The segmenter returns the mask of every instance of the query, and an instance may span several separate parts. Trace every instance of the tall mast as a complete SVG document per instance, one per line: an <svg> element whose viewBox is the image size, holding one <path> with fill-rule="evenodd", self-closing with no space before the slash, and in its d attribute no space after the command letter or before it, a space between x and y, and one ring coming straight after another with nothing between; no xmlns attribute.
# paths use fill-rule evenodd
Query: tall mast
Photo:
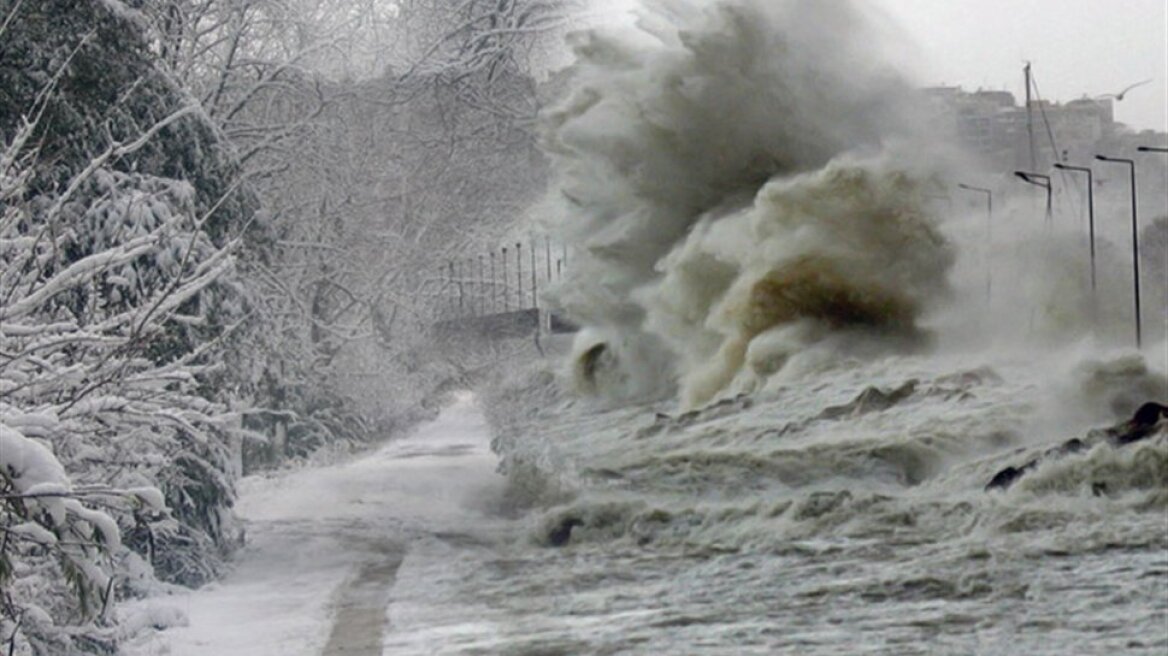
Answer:
<svg viewBox="0 0 1168 656"><path fill-rule="evenodd" d="M1027 126L1029 153L1030 171L1037 171L1037 161L1033 125L1032 91L1031 68L1031 63L1027 62L1024 68L1025 86L1025 101L1027 120Z"/></svg>

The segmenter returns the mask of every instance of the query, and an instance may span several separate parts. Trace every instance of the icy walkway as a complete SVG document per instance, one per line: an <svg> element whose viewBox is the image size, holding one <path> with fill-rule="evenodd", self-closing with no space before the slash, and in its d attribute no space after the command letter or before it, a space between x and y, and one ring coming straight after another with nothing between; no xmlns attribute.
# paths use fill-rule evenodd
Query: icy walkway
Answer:
<svg viewBox="0 0 1168 656"><path fill-rule="evenodd" d="M213 654L218 656L381 655L384 631L392 631L386 612L399 569L411 549L432 541L433 537L462 533L467 524L483 523L483 511L501 487L484 422L471 397L465 395L431 424L358 460L341 465L283 473L269 478L253 477L241 481L238 511L247 524L248 545L237 557L235 569L220 582L191 593L126 604L127 617L168 616L177 608L188 616L189 625L142 635L125 647L127 656L192 655Z"/></svg>

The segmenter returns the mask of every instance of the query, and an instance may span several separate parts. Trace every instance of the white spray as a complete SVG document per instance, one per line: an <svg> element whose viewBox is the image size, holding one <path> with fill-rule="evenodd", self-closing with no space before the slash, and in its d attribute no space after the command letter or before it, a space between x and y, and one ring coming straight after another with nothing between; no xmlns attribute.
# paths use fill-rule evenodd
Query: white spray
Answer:
<svg viewBox="0 0 1168 656"><path fill-rule="evenodd" d="M858 11L846 0L728 0L712 3L683 0L651 2L633 30L596 30L574 36L573 93L544 117L545 142L555 165L559 226L577 254L555 300L572 318L590 328L581 347L586 378L595 376L598 364L619 369L609 393L619 395L661 394L680 387L683 404L691 407L774 371L804 344L841 333L910 339L919 334L916 321L928 304L944 294L946 273L954 259L922 201L936 167L910 137L910 88L879 62Z"/></svg>

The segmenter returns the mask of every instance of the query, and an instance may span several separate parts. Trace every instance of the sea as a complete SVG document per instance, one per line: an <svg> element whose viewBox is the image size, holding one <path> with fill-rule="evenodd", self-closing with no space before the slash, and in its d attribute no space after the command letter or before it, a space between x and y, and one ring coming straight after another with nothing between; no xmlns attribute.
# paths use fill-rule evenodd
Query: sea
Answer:
<svg viewBox="0 0 1168 656"><path fill-rule="evenodd" d="M1101 235L1093 287L1082 202L1061 191L1047 216L1037 193L1005 172L987 171L938 131L928 105L883 55L882 36L860 2L798 0L657 0L643 5L632 22L573 33L574 65L565 73L563 97L540 117L544 147L551 160L552 189L536 213L570 250L565 278L544 299L547 308L582 328L560 352L534 364L502 363L478 397L506 483L497 512L513 527L488 540L468 533L442 562L455 563L439 624L467 628L479 617L491 634L444 635L441 652L522 654L1166 654L1168 641L1168 421L1141 441L1117 448L1092 431L1123 423L1146 402L1168 403L1168 253L1145 253L1142 316L1133 309L1130 249L1121 224ZM960 195L960 182L994 189L994 210ZM988 486L1008 466L1024 470L1012 486ZM1083 448L1059 448L1077 437Z"/></svg>

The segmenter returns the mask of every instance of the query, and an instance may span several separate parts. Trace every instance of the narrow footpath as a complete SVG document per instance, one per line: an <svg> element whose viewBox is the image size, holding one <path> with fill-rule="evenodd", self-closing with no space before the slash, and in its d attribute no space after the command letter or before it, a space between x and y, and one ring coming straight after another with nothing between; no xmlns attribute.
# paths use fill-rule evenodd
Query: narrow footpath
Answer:
<svg viewBox="0 0 1168 656"><path fill-rule="evenodd" d="M379 656L384 652L385 635L393 630L387 614L401 566L410 554L438 540L465 535L469 527L497 526L505 520L489 517L492 504L501 496L502 480L495 472L496 458L490 453L488 429L471 395L464 395L437 419L404 438L349 463L243 479L237 509L247 528L248 544L236 559L233 571L220 581L193 592L129 603L122 610L127 617L187 617L186 625L141 635L126 646L127 656L178 656L212 654L219 656L353 656Z"/></svg>

